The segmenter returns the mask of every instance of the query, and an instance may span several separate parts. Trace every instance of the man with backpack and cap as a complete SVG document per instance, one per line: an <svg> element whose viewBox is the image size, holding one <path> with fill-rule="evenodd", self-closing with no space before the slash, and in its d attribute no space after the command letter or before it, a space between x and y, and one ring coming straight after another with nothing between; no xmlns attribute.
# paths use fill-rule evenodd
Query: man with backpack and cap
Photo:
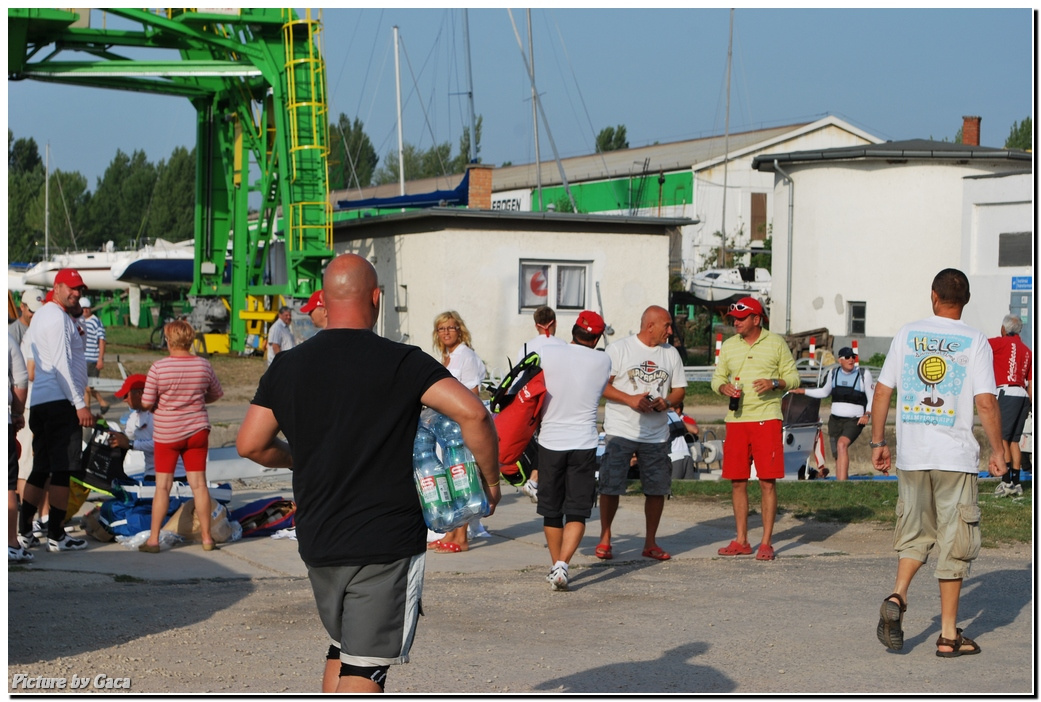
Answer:
<svg viewBox="0 0 1041 702"><path fill-rule="evenodd" d="M300 312L309 316L316 329L320 331L326 327L328 322L328 314L324 302L322 290L318 290L313 293L305 304L301 307Z"/></svg>
<svg viewBox="0 0 1041 702"><path fill-rule="evenodd" d="M45 496L45 485L50 477L49 490L50 518L48 524L48 551L55 552L85 549L87 542L67 535L64 530L71 472L78 469L82 442L81 428L94 427L95 419L85 401L84 393L87 383L87 366L84 354L85 343L79 337L85 333L72 318L71 311L79 309L79 300L87 288L78 270L66 268L58 271L55 277L52 299L35 314L32 326L31 350L36 364L29 424L33 434L33 468L26 484L19 516L19 541L25 549L41 543L32 533L32 521Z"/></svg>
<svg viewBox="0 0 1041 702"><path fill-rule="evenodd" d="M832 402L828 428L831 450L836 459L836 479L841 481L848 480L849 458L849 447L858 438L864 427L869 423L873 398L874 384L871 373L865 368L856 368L856 357L851 347L842 347L838 353L839 367L827 374L824 386L815 389L793 388L790 392L820 399L831 396Z"/></svg>
<svg viewBox="0 0 1041 702"><path fill-rule="evenodd" d="M783 337L764 328L763 321L766 317L761 303L751 296L730 305L728 312L737 333L723 343L711 382L712 390L732 399L727 415L722 477L731 481L736 530L736 538L717 552L724 556L750 555L753 551L748 539L748 486L753 459L761 491L763 534L756 560L771 561L775 556L771 541L777 506L776 480L784 476L783 440L781 398L785 390L798 387L800 381L793 356Z"/></svg>
<svg viewBox="0 0 1041 702"><path fill-rule="evenodd" d="M543 516L543 526L552 566L547 579L555 591L567 590L569 563L584 536L586 521L591 514L596 492L597 413L601 396L611 374L611 358L595 349L605 329L604 320L595 312L586 310L579 315L572 331L573 343L547 345L539 353L546 386L546 399L542 414L538 444L539 465L541 470L541 488L538 492L537 512Z"/></svg>

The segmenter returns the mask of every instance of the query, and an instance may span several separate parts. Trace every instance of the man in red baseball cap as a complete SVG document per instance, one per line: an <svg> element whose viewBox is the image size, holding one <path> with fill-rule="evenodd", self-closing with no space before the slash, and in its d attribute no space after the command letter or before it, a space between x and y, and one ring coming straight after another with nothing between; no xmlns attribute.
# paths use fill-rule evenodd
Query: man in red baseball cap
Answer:
<svg viewBox="0 0 1041 702"><path fill-rule="evenodd" d="M537 513L543 516L543 525L552 567L547 578L554 591L568 590L569 563L583 538L596 493L597 412L600 398L611 374L611 360L608 354L594 350L605 329L604 321L598 313L586 310L580 314L572 330L573 343L545 345L539 352L546 388L546 397L538 441L538 462L541 480L537 496Z"/></svg>
<svg viewBox="0 0 1041 702"><path fill-rule="evenodd" d="M314 292L300 310L303 314L308 314L315 327L320 330L326 328L328 321L328 314L324 302L323 292L319 290Z"/></svg>
<svg viewBox="0 0 1041 702"><path fill-rule="evenodd" d="M78 469L81 450L81 427L93 427L95 420L86 403L87 369L83 332L71 315L72 310L79 310L79 300L86 287L78 271L68 268L57 271L51 303L47 303L35 314L32 325L32 351L35 364L35 373L29 422L33 435L33 468L26 482L19 518L18 538L24 549L41 544L32 531L32 521L45 496L45 488L50 478L47 495L50 506L47 547L52 552L86 549L86 541L68 536L64 530L69 494L70 472Z"/></svg>
<svg viewBox="0 0 1041 702"><path fill-rule="evenodd" d="M736 333L722 344L711 382L712 390L731 398L731 409L727 412L722 477L732 482L732 500L736 526L736 537L729 545L718 550L719 556L750 555L753 550L748 539L748 482L751 476L751 464L754 460L762 497L763 537L756 555L757 560L773 560L772 534L777 504L775 481L784 475L781 399L786 389L798 388L799 378L793 356L783 337L762 327L766 316L761 303L755 298L745 297L730 305L727 315L732 318Z"/></svg>

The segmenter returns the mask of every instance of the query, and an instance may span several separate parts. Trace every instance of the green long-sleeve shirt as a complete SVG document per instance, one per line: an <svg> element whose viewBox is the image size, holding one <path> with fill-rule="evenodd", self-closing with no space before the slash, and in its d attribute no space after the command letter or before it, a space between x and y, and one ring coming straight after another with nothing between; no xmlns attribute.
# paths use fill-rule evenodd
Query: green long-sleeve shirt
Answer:
<svg viewBox="0 0 1041 702"><path fill-rule="evenodd" d="M736 412L728 411L725 422L756 422L782 418L781 407L781 398L784 392L798 387L800 382L794 359L783 337L764 328L756 342L750 345L739 336L734 335L722 344L719 357L711 382L712 390L717 393L722 385L734 382L735 377L740 377L743 390L740 409ZM752 383L759 378L784 380L785 389L771 390L759 395L752 389Z"/></svg>

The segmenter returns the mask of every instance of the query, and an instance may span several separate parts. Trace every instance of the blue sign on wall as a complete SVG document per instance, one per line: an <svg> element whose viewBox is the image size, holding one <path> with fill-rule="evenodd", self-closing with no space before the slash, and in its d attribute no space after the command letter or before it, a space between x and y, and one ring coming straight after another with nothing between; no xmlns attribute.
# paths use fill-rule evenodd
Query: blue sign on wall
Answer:
<svg viewBox="0 0 1041 702"><path fill-rule="evenodd" d="M1011 282L1011 291L1025 291L1032 290L1032 276L1013 276Z"/></svg>

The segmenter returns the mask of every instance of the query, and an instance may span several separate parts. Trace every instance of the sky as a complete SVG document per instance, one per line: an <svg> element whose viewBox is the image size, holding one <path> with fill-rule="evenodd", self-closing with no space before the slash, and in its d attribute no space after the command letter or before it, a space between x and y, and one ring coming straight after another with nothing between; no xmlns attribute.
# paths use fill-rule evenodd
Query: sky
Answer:
<svg viewBox="0 0 1041 702"><path fill-rule="evenodd" d="M965 115L981 115L981 144L1002 148L1013 123L1034 114L1034 15L1027 7L1016 9L857 10L737 8L734 15L729 132L813 121L830 113L883 140L922 138L953 140ZM574 156L593 153L596 133L608 126L625 125L630 147L723 134L726 128L726 74L730 12L726 9L539 9L531 9L535 79L548 123L539 124L541 160ZM462 130L469 123L462 9L387 9L325 9L321 11L331 122L341 114L360 118L382 161L397 157L396 108L392 26L400 30L404 141L423 148L448 141L456 154ZM42 154L49 143L51 167L84 174L92 191L117 152L143 150L152 162L168 159L175 146L195 146L195 111L185 98L63 86L29 80L7 83L8 125L15 138L34 137ZM475 112L483 118L480 159L491 165L531 163L535 158L530 84L506 8L468 10ZM527 10L513 9L515 27L527 51ZM92 25L101 25L101 12L94 10Z"/></svg>

